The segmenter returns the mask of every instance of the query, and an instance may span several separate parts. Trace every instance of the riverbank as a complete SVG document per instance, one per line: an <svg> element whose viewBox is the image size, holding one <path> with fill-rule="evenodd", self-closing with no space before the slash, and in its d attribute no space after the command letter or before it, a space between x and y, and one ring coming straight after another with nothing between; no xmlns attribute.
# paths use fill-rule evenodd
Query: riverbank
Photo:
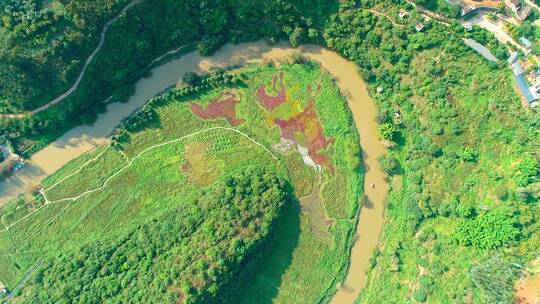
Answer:
<svg viewBox="0 0 540 304"><path fill-rule="evenodd" d="M107 137L118 123L149 99L176 82L185 73L191 71L203 73L214 67L240 66L245 64L275 60L292 55L296 50L283 43L275 46L269 46L262 42L237 44L228 44L210 57L203 57L194 51L178 59L169 62L152 70L152 77L140 80L136 85L136 92L127 103L113 103L107 106L107 112L98 116L94 125L78 127L65 134L52 144L34 155L25 169L15 177L0 184L0 205L14 198L20 193L36 189L44 178L57 170L74 158L108 141ZM336 303L353 303L363 286L369 259L378 242L383 223L384 203L387 186L377 160L385 151L377 137L376 108L368 94L366 87L354 63L348 61L336 53L315 45L307 45L297 49L308 58L318 62L335 78L336 83L348 101L360 138L365 169L365 197L351 251L350 267L347 277L331 302ZM366 186L373 183L375 188Z"/></svg>

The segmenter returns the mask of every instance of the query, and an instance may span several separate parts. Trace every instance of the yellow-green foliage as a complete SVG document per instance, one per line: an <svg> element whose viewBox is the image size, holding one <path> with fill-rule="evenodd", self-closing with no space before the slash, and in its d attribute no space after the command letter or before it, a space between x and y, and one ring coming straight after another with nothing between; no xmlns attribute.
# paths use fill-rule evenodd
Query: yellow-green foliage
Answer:
<svg viewBox="0 0 540 304"><path fill-rule="evenodd" d="M258 264L251 284L240 284L246 291L234 295L237 301L275 297L280 302L317 301L328 296L337 280L343 277L349 250L361 188L360 153L357 136L345 102L329 76L316 65L311 63L304 65L285 65L278 67L249 66L238 71L246 75L246 85L232 88L219 88L198 92L192 99L203 106L225 90L234 89L242 101L236 105L237 117L246 121L235 128L245 135L229 130L230 126L225 119L205 120L196 117L185 102L174 100L163 101L155 109L157 117L152 123L128 134L128 139L121 143L122 152L112 148L100 148L71 162L44 182L45 192L50 203L43 205L42 198L35 206L43 206L24 221L10 227L8 232L0 234L0 268L0 280L12 287L38 259L58 255L93 242L118 238L142 225L167 214L186 201L197 200L205 187L221 182L231 172L255 165L267 168L288 181L297 198L292 197L284 207L284 215L278 219L274 235L275 244ZM284 72L286 83L298 90L291 90L291 98L305 106L309 98L307 86L321 84L321 92L316 98L316 107L326 137L336 139L324 153L331 158L335 173L326 168L320 174L303 163L295 147L284 154L271 147L280 142L280 130L275 126L268 126L264 118L264 110L256 103L255 92L261 83L268 83L279 70ZM316 217L300 207L297 197L315 194L311 191L320 191ZM207 164L187 173L181 169L190 158L195 161L203 159ZM34 211L28 208L20 214L12 214L11 223ZM92 191L74 201L55 201L64 198L75 197L86 191ZM204 147L198 156L187 146ZM314 176L318 174L322 183L314 188ZM198 183L191 174L201 175ZM159 143L169 143L158 147L151 148ZM48 188L65 178L62 182L50 189ZM199 131L206 131L192 136L185 137ZM268 151L257 145L254 141L264 146Z"/></svg>

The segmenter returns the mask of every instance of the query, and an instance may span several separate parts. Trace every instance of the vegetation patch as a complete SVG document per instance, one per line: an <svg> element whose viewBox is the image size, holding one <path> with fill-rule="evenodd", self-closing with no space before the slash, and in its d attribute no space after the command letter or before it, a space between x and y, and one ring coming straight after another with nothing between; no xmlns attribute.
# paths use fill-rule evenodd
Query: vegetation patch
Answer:
<svg viewBox="0 0 540 304"><path fill-rule="evenodd" d="M312 301L328 297L336 281L344 276L354 223L362 182L358 168L360 151L346 104L330 77L314 63L302 65L250 66L235 71L243 82L206 84L215 75L203 76L198 87L174 89L152 100L115 132L114 145L99 148L71 162L43 182L44 192L1 208L0 215L5 215L7 230L0 233L0 280L11 288L35 265L42 263L15 300L24 302L65 301L71 299L127 302L136 301L195 303L269 301L287 302ZM257 91L261 83L268 83L280 73L288 87L286 100L296 100L298 112L282 121L298 127L291 149L276 146L285 141L279 127L268 127L266 118L269 113L258 103ZM295 144L323 134L323 140L337 138L324 152L341 177L324 165L319 172L304 163ZM339 199L319 194L328 184L339 193ZM320 83L320 94L314 94L308 89L311 83ZM305 121L293 116L303 113L309 105ZM287 101L273 110L282 110Z"/></svg>
<svg viewBox="0 0 540 304"><path fill-rule="evenodd" d="M294 110L299 108L299 103L294 101L290 94L287 93L283 80L283 74L282 72L272 77L272 89L276 92L276 83L278 78L280 88L276 96L267 96L265 86L258 87L257 93L257 99L260 105L269 112L273 119L271 122L279 127L283 139L292 141L297 144L300 152L304 157L306 163L317 168L324 166L333 170L332 163L328 156L321 152L335 141L325 137L322 126L315 108L315 98L321 89L318 85L314 92L311 84L308 85L307 90L309 97L306 107L295 114ZM287 107L293 114L289 117L281 117L275 113L284 113L279 107Z"/></svg>
<svg viewBox="0 0 540 304"><path fill-rule="evenodd" d="M238 126L246 120L237 118L236 113L236 104L240 102L237 95L233 92L224 92L217 98L210 101L206 106L206 108L198 104L194 103L190 103L191 109L196 116L203 119L213 119L224 118L228 121L231 126Z"/></svg>
<svg viewBox="0 0 540 304"><path fill-rule="evenodd" d="M220 176L222 164L218 161L208 157L208 153L206 145L198 142L194 142L187 145L185 149L185 161L181 168L182 172L188 176L188 180L200 186L210 186L218 176Z"/></svg>

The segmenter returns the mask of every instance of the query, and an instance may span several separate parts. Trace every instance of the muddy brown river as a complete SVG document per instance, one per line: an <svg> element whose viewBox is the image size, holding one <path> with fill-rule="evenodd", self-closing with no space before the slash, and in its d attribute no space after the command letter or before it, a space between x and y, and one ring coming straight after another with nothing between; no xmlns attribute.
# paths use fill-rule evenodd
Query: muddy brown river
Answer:
<svg viewBox="0 0 540 304"><path fill-rule="evenodd" d="M348 101L360 138L366 171L364 189L366 198L363 203L353 246L351 250L350 267L346 279L339 287L330 302L338 304L354 303L365 283L365 273L371 256L378 243L383 224L384 203L387 190L387 185L377 160L384 152L384 148L377 138L376 109L355 64L345 59L338 54L318 46L309 45L294 49L285 44L269 46L262 42L237 44L228 44L210 57L201 57L198 53L193 52L153 69L152 77L140 80L136 85L136 92L127 103L115 103L108 105L106 113L99 115L96 122L90 126L83 126L72 129L57 140L33 156L28 162L28 166L10 178L0 182L0 206L22 193L36 189L44 178L53 173L71 160L96 147L107 142L107 136L121 120L152 97L176 82L185 73L189 71L205 72L212 66L224 67L265 61L283 58L298 50L311 59L320 63L335 79L338 86ZM369 187L373 183L375 187Z"/></svg>

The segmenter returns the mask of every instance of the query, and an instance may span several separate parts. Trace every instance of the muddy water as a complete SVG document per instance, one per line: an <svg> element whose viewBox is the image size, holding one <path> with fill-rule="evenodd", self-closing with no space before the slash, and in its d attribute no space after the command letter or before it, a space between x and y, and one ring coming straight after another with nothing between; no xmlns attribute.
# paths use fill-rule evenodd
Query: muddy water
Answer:
<svg viewBox="0 0 540 304"><path fill-rule="evenodd" d="M99 115L96 123L90 126L83 126L73 129L50 145L33 156L27 167L13 177L0 183L0 206L19 194L37 187L44 178L60 168L69 161L107 141L107 136L119 122L147 100L173 84L185 73L189 71L203 72L214 66L223 67L278 59L292 54L295 50L284 44L269 46L261 42L235 45L229 44L211 57L202 57L194 52L155 68L151 78L140 80L136 85L136 93L126 104L115 103L108 106L106 113ZM310 58L318 62L333 75L339 88L347 98L357 128L360 135L366 172L364 189L366 197L360 216L355 243L351 252L350 270L344 283L338 290L331 302L341 304L354 302L364 284L365 274L370 256L377 245L383 223L384 200L387 187L377 161L378 157L384 153L383 148L377 138L376 113L374 104L368 95L365 85L359 74L355 65L341 57L336 53L317 46L301 46L300 51ZM375 183L375 188L368 187L371 183Z"/></svg>
<svg viewBox="0 0 540 304"><path fill-rule="evenodd" d="M345 59L334 52L316 47L309 46L304 49L309 57L321 63L322 67L334 76L336 83L348 101L360 138L364 163L366 170L364 185L364 191L365 197L357 227L357 232L354 238L355 242L351 250L350 265L349 271L345 280L332 299L331 303L340 304L353 303L358 296L365 283L365 273L367 269L369 260L378 243L384 220L384 203L388 187L384 179L384 175L377 160L384 152L384 148L377 137L376 108L372 100L369 96L364 82L359 73L355 64ZM375 187L371 188L372 183Z"/></svg>

